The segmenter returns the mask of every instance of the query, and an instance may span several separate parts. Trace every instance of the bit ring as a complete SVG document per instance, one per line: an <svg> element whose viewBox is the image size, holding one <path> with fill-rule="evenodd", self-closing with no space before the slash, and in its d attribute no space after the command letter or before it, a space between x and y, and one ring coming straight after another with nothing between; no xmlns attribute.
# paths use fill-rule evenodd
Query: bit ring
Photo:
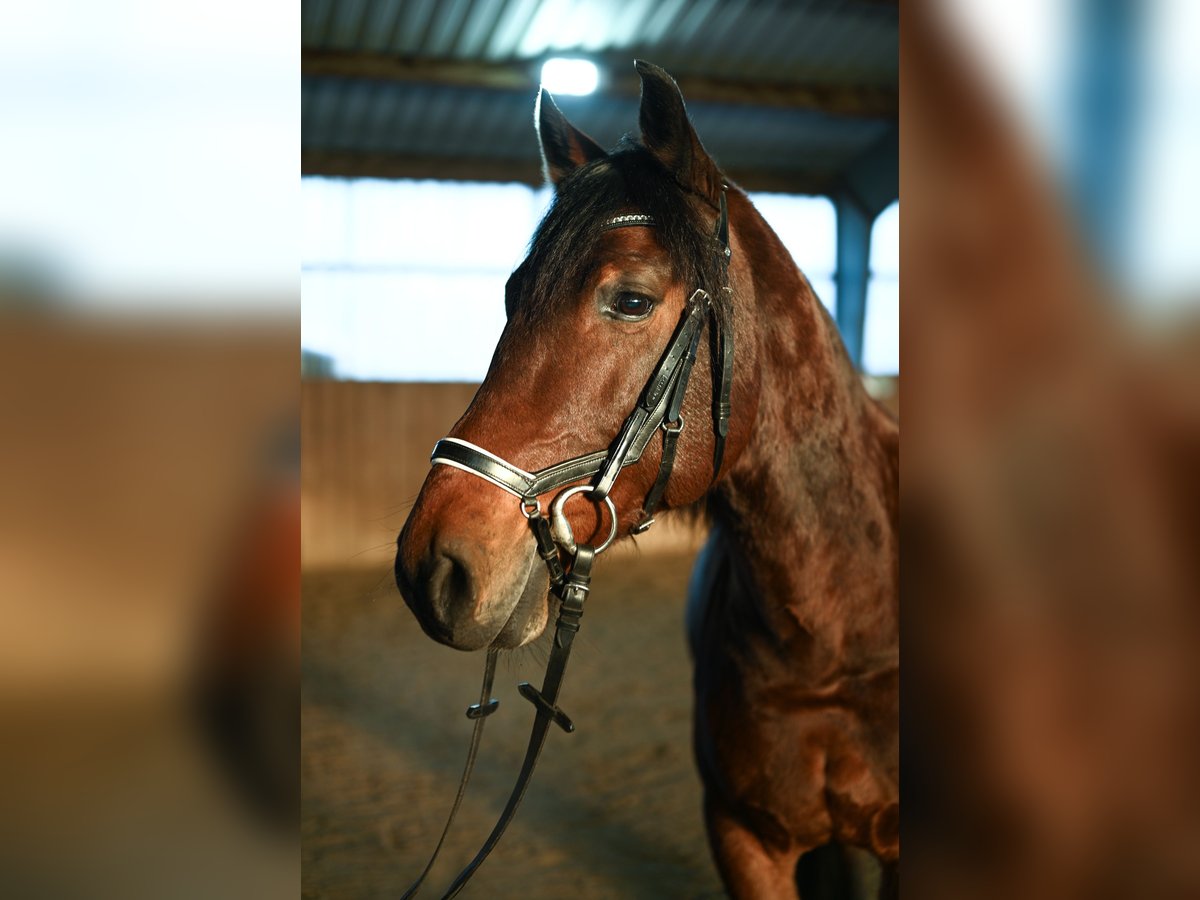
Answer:
<svg viewBox="0 0 1200 900"><path fill-rule="evenodd" d="M592 485L580 485L566 489L558 494L551 505L548 517L556 540L563 534L567 540L559 541L569 554L575 554L577 546L570 525L563 512L566 500L577 494L586 492L591 493L595 491ZM595 555L599 555L611 545L617 536L618 529L617 512L611 497L606 495L599 501L592 500L596 503L602 503L607 506L611 521L609 534L605 541L595 549Z"/></svg>

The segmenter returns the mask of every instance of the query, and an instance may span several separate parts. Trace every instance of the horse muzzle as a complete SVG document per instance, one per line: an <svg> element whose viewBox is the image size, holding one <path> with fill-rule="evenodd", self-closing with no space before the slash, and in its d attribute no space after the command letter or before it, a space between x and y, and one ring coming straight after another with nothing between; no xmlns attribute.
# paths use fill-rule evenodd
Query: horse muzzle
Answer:
<svg viewBox="0 0 1200 900"><path fill-rule="evenodd" d="M468 501L449 504L423 503L420 497L398 540L395 573L398 589L424 631L436 641L467 652L490 646L513 648L533 640L543 631L548 616L547 603L548 578L524 519L507 504L475 504ZM456 510L454 523L435 521L433 509Z"/></svg>

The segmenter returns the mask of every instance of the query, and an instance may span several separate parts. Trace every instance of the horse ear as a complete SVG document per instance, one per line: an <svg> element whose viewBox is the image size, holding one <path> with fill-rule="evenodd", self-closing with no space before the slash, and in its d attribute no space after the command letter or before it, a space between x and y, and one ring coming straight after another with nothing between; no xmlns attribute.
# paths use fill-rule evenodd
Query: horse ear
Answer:
<svg viewBox="0 0 1200 900"><path fill-rule="evenodd" d="M539 92L535 108L535 121L541 149L545 177L556 185L573 170L591 161L605 157L607 153L594 140L571 124L555 104L551 94L543 88Z"/></svg>
<svg viewBox="0 0 1200 900"><path fill-rule="evenodd" d="M717 204L724 179L719 169L703 147L689 119L681 92L673 78L659 66L639 60L634 63L641 80L640 125L643 144L672 172L680 183L695 190Z"/></svg>

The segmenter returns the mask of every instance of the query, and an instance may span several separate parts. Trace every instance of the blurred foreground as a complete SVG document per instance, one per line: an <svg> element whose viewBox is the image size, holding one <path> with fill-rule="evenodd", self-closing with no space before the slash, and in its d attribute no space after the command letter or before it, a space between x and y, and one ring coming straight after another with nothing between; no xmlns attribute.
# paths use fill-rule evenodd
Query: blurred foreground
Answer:
<svg viewBox="0 0 1200 900"><path fill-rule="evenodd" d="M39 314L7 316L0 334L0 355L8 375L0 380L2 497L0 511L0 777L0 895L27 897L293 896L297 885L296 826L298 811L299 504L295 329L276 322L86 320Z"/></svg>
<svg viewBox="0 0 1200 900"><path fill-rule="evenodd" d="M277 0L260 3L49 0L7 8L0 34L0 100L6 129L0 145L0 816L0 897L294 897L298 883L298 487L297 316L298 10Z"/></svg>
<svg viewBox="0 0 1200 900"><path fill-rule="evenodd" d="M1195 292L1169 319L1150 320L1099 268L1063 198L1067 193L976 67L967 43L934 2L904 6L902 36L903 352L905 409L903 465L905 709L903 727L905 890L918 897L1192 897L1200 895L1200 477L1200 333Z"/></svg>

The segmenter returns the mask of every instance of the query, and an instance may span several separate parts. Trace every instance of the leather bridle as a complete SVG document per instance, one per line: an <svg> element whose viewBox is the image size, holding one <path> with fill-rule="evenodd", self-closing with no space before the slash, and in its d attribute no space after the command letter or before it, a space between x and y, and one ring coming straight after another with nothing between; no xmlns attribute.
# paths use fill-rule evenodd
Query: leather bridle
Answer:
<svg viewBox="0 0 1200 900"><path fill-rule="evenodd" d="M552 722L570 733L575 726L556 703L589 588L593 559L612 544L618 532L618 514L609 494L622 469L638 462L655 433L662 431L662 453L656 478L642 505L642 518L630 533L639 534L649 530L671 475L684 422L681 411L705 322L711 321L715 347L713 371L713 482L720 474L729 424L733 367L732 294L728 277L730 256L726 186L722 185L714 237L722 283L717 297L697 287L686 302L673 336L610 448L574 457L531 473L482 448L458 438L445 437L434 446L430 464L452 466L482 479L515 496L534 533L538 553L548 568L551 594L561 599L553 642L541 691L526 681L518 685L519 692L535 706L536 714L522 768L504 810L482 848L444 894L444 900L456 896L495 847L522 801ZM476 758L486 718L496 711L499 701L491 696L498 649L488 648L479 703L468 708L467 716L475 721L464 772L441 838L421 875L403 896L404 900L415 896L436 860L464 796ZM607 506L611 524L607 538L598 546L576 542L563 511L567 499L584 494L593 502ZM654 218L643 214L626 214L609 219L602 228L655 227ZM548 515L543 515L539 496L557 491ZM569 485L591 477L591 484Z"/></svg>

